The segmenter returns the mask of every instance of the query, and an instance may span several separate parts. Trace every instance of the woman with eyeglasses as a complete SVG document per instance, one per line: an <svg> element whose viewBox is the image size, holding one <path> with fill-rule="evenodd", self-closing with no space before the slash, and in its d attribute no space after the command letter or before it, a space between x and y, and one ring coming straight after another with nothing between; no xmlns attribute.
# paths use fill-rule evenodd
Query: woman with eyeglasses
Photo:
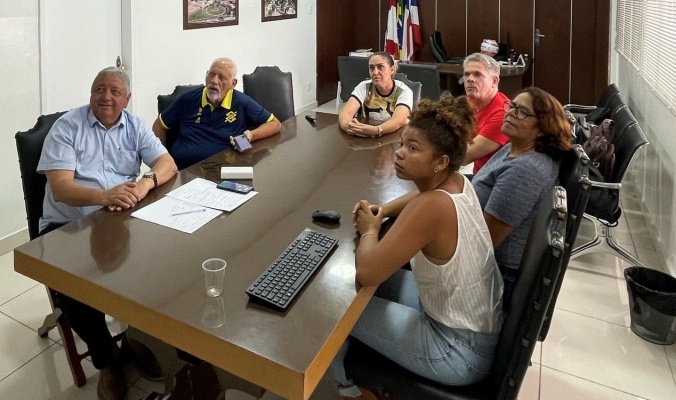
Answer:
<svg viewBox="0 0 676 400"><path fill-rule="evenodd" d="M572 146L570 127L563 107L552 95L541 89L534 87L522 89L513 100L504 102L505 114L501 130L511 141L495 154L473 178L472 183L479 199L495 250L495 255L504 280L504 301L506 305L511 296L529 231L541 201L549 190L557 183L559 170L557 162Z"/></svg>
<svg viewBox="0 0 676 400"><path fill-rule="evenodd" d="M396 131L407 122L413 107L413 94L410 88L402 82L394 79L394 75L396 71L396 66L391 55L385 52L376 52L369 58L369 74L371 79L366 80L357 85L339 115L339 124L342 130L349 135L364 137L377 137Z"/></svg>

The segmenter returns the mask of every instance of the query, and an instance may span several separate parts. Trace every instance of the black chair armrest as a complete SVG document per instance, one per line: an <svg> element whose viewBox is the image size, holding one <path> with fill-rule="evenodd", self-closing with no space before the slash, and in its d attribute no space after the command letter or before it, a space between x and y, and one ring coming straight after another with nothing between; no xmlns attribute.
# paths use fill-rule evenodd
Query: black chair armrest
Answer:
<svg viewBox="0 0 676 400"><path fill-rule="evenodd" d="M590 180L592 187L595 187L607 189L618 190L622 187L622 183L606 182L602 182Z"/></svg>
<svg viewBox="0 0 676 400"><path fill-rule="evenodd" d="M583 105L575 104L566 104L563 108L573 113L585 114L590 112L597 108L596 107L596 106Z"/></svg>

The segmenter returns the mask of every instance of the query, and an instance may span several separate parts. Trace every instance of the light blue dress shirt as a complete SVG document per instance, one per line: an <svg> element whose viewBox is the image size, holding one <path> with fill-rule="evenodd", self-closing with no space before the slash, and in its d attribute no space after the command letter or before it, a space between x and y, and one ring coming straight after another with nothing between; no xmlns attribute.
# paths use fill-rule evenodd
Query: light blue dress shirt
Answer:
<svg viewBox="0 0 676 400"><path fill-rule="evenodd" d="M122 183L134 181L139 177L141 162L151 165L156 159L167 151L145 121L124 109L120 119L111 129L106 129L95 117L89 104L69 111L55 122L45 140L37 170L40 174L52 170L67 170L74 171L74 180L77 184L92 188L109 189ZM52 223L67 223L97 210L101 206L74 207L55 201L49 184L47 184L43 206L43 215L40 221L40 231Z"/></svg>

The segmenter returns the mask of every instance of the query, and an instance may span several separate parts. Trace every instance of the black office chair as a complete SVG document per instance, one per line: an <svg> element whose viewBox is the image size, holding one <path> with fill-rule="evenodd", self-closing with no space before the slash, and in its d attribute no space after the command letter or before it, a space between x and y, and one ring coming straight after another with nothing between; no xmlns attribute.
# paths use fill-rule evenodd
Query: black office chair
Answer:
<svg viewBox="0 0 676 400"><path fill-rule="evenodd" d="M345 363L347 373L358 385L390 399L463 400L477 400L516 399L544 320L548 305L553 295L554 283L559 275L563 253L567 214L565 190L557 186L548 194L547 201L543 201L529 234L515 289L505 316L491 374L483 381L469 386L459 387L446 386L423 378L404 369L356 340L351 344Z"/></svg>
<svg viewBox="0 0 676 400"><path fill-rule="evenodd" d="M627 105L619 107L611 116L611 118L614 122L613 127L614 132L617 132L617 134L621 134L627 131L627 128L632 125L637 124L637 122L633 114Z"/></svg>
<svg viewBox="0 0 676 400"><path fill-rule="evenodd" d="M421 95L421 88L422 86L420 82L411 82L405 74L401 73L395 73L394 79L402 82L408 86L412 90L413 94L413 107L415 108L420 99Z"/></svg>
<svg viewBox="0 0 676 400"><path fill-rule="evenodd" d="M405 74L411 81L420 82L422 86L421 90L420 97L437 101L441 97L440 74L437 65L416 64L410 63L399 63L397 67L397 72Z"/></svg>
<svg viewBox="0 0 676 400"><path fill-rule="evenodd" d="M174 90L171 94L163 95L158 95L157 97L158 105L157 103L158 114L160 114L171 104L183 93L191 89L193 89L202 85L176 85ZM176 128L167 130L166 135L166 141L165 146L170 153L173 145L180 133L179 128Z"/></svg>
<svg viewBox="0 0 676 400"><path fill-rule="evenodd" d="M560 161L559 178L559 183L566 191L568 215L566 222L566 233L560 274L554 286L554 293L550 302L538 340L544 341L549 331L556 303L573 249L589 198L591 191L591 182L589 178L589 172L590 160L581 145L575 145L572 150Z"/></svg>
<svg viewBox="0 0 676 400"><path fill-rule="evenodd" d="M349 99L356 86L363 81L370 78L369 74L368 57L358 57L338 56L337 63L339 79L339 92L337 96L343 102L347 102Z"/></svg>
<svg viewBox="0 0 676 400"><path fill-rule="evenodd" d="M592 240L574 249L571 256L575 257L591 252L602 252L619 257L633 265L644 266L641 262L622 247L613 237L612 228L617 226L622 212L620 205L619 194L626 171L636 152L648 142L639 124L635 123L628 126L622 131L613 131L613 144L615 148L615 164L610 178L605 182L591 181L592 186L591 193L584 217L593 222L595 235Z"/></svg>
<svg viewBox="0 0 676 400"><path fill-rule="evenodd" d="M66 112L59 112L54 114L44 115L39 117L34 127L24 132L17 132L15 136L27 217L29 236L31 240L40 236L39 229L39 220L43 213L43 201L45 194L46 176L37 172L37 168L40 158L45 138L55 121ZM49 331L56 326L58 328L75 385L79 387L86 383L86 379L81 362L89 353L80 354L76 347L71 326L61 316L55 291L47 287L48 296L53 312L45 318L43 325L38 330L40 337L46 337Z"/></svg>
<svg viewBox="0 0 676 400"><path fill-rule="evenodd" d="M610 110L610 114L611 116L617 112L619 108L626 106L626 104L623 99L620 93L616 93L610 97L607 108Z"/></svg>
<svg viewBox="0 0 676 400"><path fill-rule="evenodd" d="M428 42L430 46L430 49L434 58L436 63L441 63L462 64L464 60L464 57L449 57L446 49L444 45L443 45L441 33L438 31L434 31L430 36Z"/></svg>
<svg viewBox="0 0 676 400"><path fill-rule="evenodd" d="M284 121L294 116L295 112L293 96L293 89L292 76L291 72L283 72L276 66L260 66L255 69L253 74L243 74L243 91L266 109L275 115L279 121Z"/></svg>
<svg viewBox="0 0 676 400"><path fill-rule="evenodd" d="M429 37L428 41L432 55L437 63L444 63L448 57L441 41L441 35L439 31L434 31Z"/></svg>
<svg viewBox="0 0 676 400"><path fill-rule="evenodd" d="M587 114L594 110L607 108L609 107L610 103L610 98L619 93L620 93L620 89L618 89L617 84L611 83L603 92L596 105L572 104L566 104L564 107L571 112L577 114ZM608 116L611 111L608 109Z"/></svg>

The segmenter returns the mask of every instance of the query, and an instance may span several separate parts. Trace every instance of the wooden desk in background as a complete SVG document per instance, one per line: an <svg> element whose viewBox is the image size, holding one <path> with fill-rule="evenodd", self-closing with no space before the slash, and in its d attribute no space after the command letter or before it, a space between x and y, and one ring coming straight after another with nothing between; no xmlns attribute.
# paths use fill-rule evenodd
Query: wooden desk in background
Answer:
<svg viewBox="0 0 676 400"><path fill-rule="evenodd" d="M465 94L463 85L458 82L463 76L463 68L462 64L436 63L413 61L414 64L430 64L438 66L438 70L441 76L441 80L442 90L450 90L452 94L456 96ZM529 72L530 62L524 67L501 67L500 77L499 90L504 93L510 98L514 97L516 93L524 87L524 75Z"/></svg>
<svg viewBox="0 0 676 400"><path fill-rule="evenodd" d="M413 185L396 177L392 164L397 132L378 139L356 139L339 132L336 115L319 114L314 127L302 115L284 122L282 133L254 143L252 151L240 154L225 150L207 161L254 167L253 185L259 194L231 213L225 213L190 235L131 217L131 210L115 213L101 210L21 246L14 250L15 270L69 296L84 302L161 340L288 399L308 400L376 288L357 288L355 284L354 253L358 238L351 220L351 209L358 199L369 199L377 205L412 190ZM338 248L309 283L287 312L280 313L249 302L245 290L306 226L339 239ZM206 298L201 262L212 256L227 260L224 293L219 299ZM205 171L196 165L180 172L173 180L151 192L137 207L142 207L162 197L166 192L200 175L218 181L218 174ZM310 214L317 209L335 209L343 215L339 225L314 224ZM203 317L215 310L222 310L223 326L213 327Z"/></svg>

